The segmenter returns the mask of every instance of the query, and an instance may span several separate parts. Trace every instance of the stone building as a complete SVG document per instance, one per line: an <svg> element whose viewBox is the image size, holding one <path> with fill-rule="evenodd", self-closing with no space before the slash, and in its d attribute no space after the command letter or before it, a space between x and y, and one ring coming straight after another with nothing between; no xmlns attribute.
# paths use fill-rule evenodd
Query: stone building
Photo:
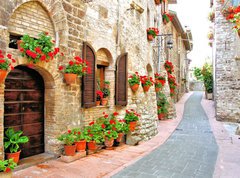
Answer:
<svg viewBox="0 0 240 178"><path fill-rule="evenodd" d="M213 2L213 8L215 8L215 20L214 24L215 36L215 40L213 48L214 58L213 66L214 66L215 79L214 90L214 94L216 105L216 114L217 120L227 121L240 122L240 86L240 39L236 32L234 32L232 28L234 24L226 20L222 13L223 9L233 5L237 6L240 2L239 0L226 1L225 4L217 0Z"/></svg>
<svg viewBox="0 0 240 178"><path fill-rule="evenodd" d="M110 113L115 111L119 112L120 117L124 117L126 109L135 109L141 116L137 129L131 136L135 143L142 140L148 140L157 134L157 117L156 94L153 86L148 93L144 93L142 87L134 94L127 85L127 77L137 71L142 75L153 76L155 72L154 53L153 44L147 41L146 28L163 24L156 21L161 19L161 8L167 8L167 3L160 6L155 5L154 0L125 1L117 0L84 2L79 0L14 0L8 1L0 0L0 50L13 54L17 62L14 70L9 73L6 79L6 83L0 86L0 135L0 157L4 157L3 142L4 128L11 127L21 130L31 138L24 151L25 157L45 152L59 155L61 146L56 139L59 134L73 127L81 127L101 116L103 112ZM59 57L48 63L37 63L31 70L27 66L27 60L21 56L17 49L12 48L9 44L26 33L33 37L37 38L37 34L46 30L55 40L57 45L66 57ZM77 55L87 59L91 67L91 73L79 79L73 85L68 85L64 82L63 75L58 69L59 65L66 64ZM110 94L108 106L95 106L96 99L97 79L110 81ZM186 44L181 55L186 58L185 54L189 47ZM181 30L176 34L185 37ZM17 98L11 98L12 94ZM28 95L31 99L26 99ZM34 86L32 90L30 85Z"/></svg>

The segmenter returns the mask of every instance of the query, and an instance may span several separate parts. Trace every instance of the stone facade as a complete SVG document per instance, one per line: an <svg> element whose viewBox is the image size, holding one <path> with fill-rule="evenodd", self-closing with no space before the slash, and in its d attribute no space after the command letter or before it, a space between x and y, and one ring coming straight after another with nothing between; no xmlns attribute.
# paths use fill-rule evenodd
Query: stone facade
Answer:
<svg viewBox="0 0 240 178"><path fill-rule="evenodd" d="M147 41L146 28L156 26L156 19L159 15L161 6L155 6L154 0L150 1L142 0L134 1L145 10L142 13L130 8L130 0L122 2L114 0L104 1L95 1L88 3L84 3L79 0L36 0L32 1L28 0L12 0L10 1L0 0L0 49L13 54L17 61L16 65L27 65L26 59L21 57L18 50L8 48L9 38L10 34L22 35L26 33L34 37L41 31L48 31L51 36L56 40L56 44L65 55L65 57L60 57L48 63L42 63L35 65L34 69L42 75L45 85L45 109L44 118L45 152L59 154L61 146L55 138L61 133L71 128L86 125L100 116L105 112L109 113L114 111L118 112L123 119L126 109L135 109L141 116L137 129L132 136L136 143L142 140L148 140L157 134L157 115L156 94L153 86L148 93L144 93L141 86L135 94L128 88L128 106L116 106L114 101L116 60L118 56L126 52L128 53L128 75L132 74L137 71L142 75L153 76L156 71L154 60L154 55L153 44ZM89 43L94 49L98 58L102 57L109 62L109 66L105 69L105 79L110 81L110 89L111 93L108 106L99 106L86 109L82 107L81 102L81 79L78 79L75 84L70 86L65 84L62 73L58 72L58 66L66 63L76 55L82 56L82 48L85 41ZM4 85L0 85L0 158L4 155L3 147L4 113ZM181 55L185 58L186 50L182 47ZM165 92L169 95L169 88ZM180 61L179 66L183 65ZM185 90L180 89L182 93Z"/></svg>
<svg viewBox="0 0 240 178"><path fill-rule="evenodd" d="M227 22L226 18L222 15L221 11L223 6L219 1L214 1L214 7L216 10L214 28L215 26L215 33L214 54L215 54L214 58L215 85L214 94L216 105L216 112L217 120L227 121L240 122L240 74L239 65L240 67L239 52L240 40L238 34L232 30L233 24L231 22ZM230 6L232 2L227 2L224 6L226 7Z"/></svg>

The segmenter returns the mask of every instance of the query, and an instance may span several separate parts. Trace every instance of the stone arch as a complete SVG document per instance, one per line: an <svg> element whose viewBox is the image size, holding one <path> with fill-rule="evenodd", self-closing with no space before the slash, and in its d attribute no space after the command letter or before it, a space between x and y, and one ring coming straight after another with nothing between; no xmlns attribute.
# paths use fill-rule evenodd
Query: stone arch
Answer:
<svg viewBox="0 0 240 178"><path fill-rule="evenodd" d="M112 55L108 49L104 48L99 48L101 49L98 49L96 53L97 59L97 60L102 61L110 64L109 65L109 66L113 64L113 59Z"/></svg>

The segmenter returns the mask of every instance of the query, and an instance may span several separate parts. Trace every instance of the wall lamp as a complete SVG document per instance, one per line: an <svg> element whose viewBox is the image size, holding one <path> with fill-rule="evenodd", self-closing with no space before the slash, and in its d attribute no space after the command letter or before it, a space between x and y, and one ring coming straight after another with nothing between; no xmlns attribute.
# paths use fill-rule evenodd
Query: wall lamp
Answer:
<svg viewBox="0 0 240 178"><path fill-rule="evenodd" d="M140 14L144 12L144 9L139 5L133 1L132 2L130 5L130 8L126 10L135 10L139 12Z"/></svg>

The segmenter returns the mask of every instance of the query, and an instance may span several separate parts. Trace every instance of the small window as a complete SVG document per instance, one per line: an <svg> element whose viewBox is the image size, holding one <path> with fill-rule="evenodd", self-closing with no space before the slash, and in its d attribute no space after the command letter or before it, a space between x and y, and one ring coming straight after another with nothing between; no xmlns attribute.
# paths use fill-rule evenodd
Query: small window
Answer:
<svg viewBox="0 0 240 178"><path fill-rule="evenodd" d="M105 70L106 66L101 65L97 65L97 83L98 89L102 89L104 86L105 74Z"/></svg>
<svg viewBox="0 0 240 178"><path fill-rule="evenodd" d="M17 41L21 39L22 36L20 35L16 35L10 34L10 35L9 39L10 37L9 44L9 48L18 49L18 46Z"/></svg>

